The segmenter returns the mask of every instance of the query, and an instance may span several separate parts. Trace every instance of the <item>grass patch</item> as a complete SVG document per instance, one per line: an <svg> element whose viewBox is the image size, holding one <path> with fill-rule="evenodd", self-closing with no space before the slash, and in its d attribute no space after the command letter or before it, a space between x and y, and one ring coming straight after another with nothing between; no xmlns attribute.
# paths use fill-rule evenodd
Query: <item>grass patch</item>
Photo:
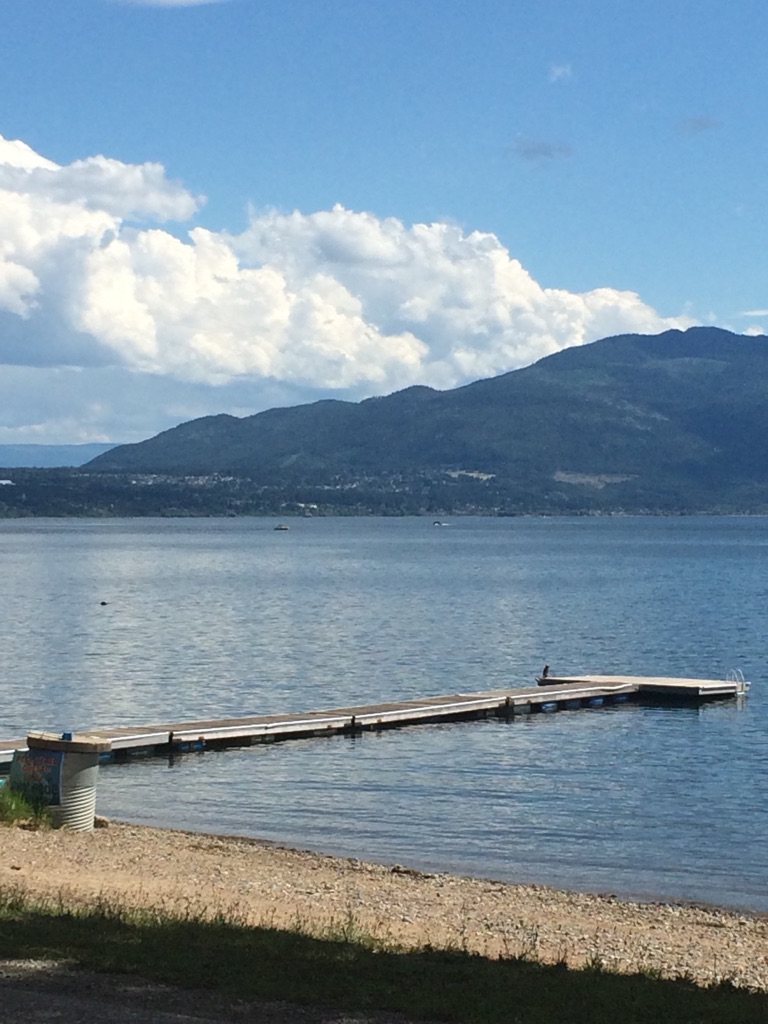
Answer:
<svg viewBox="0 0 768 1024"><path fill-rule="evenodd" d="M8 782L0 786L0 824L24 824L36 828L51 827L51 813L49 807L29 800Z"/></svg>
<svg viewBox="0 0 768 1024"><path fill-rule="evenodd" d="M761 1024L768 1020L768 994L746 992L726 983L711 989L645 975L619 975L599 969L570 970L563 965L547 966L521 957L493 960L457 950L414 950L382 949L356 931L355 938L323 937L266 927L248 927L220 919L205 921L157 910L135 911L104 903L85 908L60 900L33 901L17 890L0 890L0 956L63 959L91 969L130 974L189 988L207 989L240 1000L277 1000L349 1011L399 1011L410 1017L476 1024L657 1024Z"/></svg>

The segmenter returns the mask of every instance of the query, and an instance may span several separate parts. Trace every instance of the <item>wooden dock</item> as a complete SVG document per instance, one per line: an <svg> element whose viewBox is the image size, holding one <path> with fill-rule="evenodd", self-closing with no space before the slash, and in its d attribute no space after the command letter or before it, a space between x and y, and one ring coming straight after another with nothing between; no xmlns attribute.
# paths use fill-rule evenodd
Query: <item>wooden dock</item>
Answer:
<svg viewBox="0 0 768 1024"><path fill-rule="evenodd" d="M646 677L614 675L564 676L539 678L538 683L542 686L579 685L584 687L597 686L631 685L637 688L638 694L666 696L677 699L705 700L736 696L747 691L750 686L739 673L732 673L733 677L725 680L707 680L691 678Z"/></svg>
<svg viewBox="0 0 768 1024"><path fill-rule="evenodd" d="M186 721L117 728L90 728L87 735L111 742L111 749L102 759L117 761L134 757L165 756L172 754L338 734L355 734L373 730L493 716L508 718L531 713L592 708L634 700L670 701L692 703L736 697L746 692L748 685L738 673L726 680L678 679L653 677L599 676L548 677L531 687L432 697L422 699L338 708L292 714L252 716L219 720ZM27 738L0 740L0 772L9 771L14 751L27 749Z"/></svg>

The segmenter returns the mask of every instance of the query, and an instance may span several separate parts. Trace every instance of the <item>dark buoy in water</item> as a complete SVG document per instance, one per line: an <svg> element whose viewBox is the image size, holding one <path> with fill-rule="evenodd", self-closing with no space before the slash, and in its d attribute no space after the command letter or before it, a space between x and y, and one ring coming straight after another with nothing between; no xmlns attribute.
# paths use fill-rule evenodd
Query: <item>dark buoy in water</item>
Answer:
<svg viewBox="0 0 768 1024"><path fill-rule="evenodd" d="M109 603L103 600L100 603L101 606L105 606Z"/></svg>

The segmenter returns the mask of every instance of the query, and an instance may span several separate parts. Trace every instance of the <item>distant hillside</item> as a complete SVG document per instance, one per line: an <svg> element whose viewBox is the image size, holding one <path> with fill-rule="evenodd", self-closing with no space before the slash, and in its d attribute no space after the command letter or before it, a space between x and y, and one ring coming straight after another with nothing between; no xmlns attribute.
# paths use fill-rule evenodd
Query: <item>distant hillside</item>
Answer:
<svg viewBox="0 0 768 1024"><path fill-rule="evenodd" d="M44 445L34 444L0 445L0 467L6 468L25 467L51 468L58 467L79 467L115 447L114 443L88 443L72 445Z"/></svg>
<svg viewBox="0 0 768 1024"><path fill-rule="evenodd" d="M273 488L367 489L429 494L432 505L450 507L454 498L461 507L511 511L535 509L745 509L768 506L768 461L764 439L768 432L768 338L739 336L720 329L700 327L653 336L625 335L565 350L526 368L445 392L419 387L358 403L330 401L264 412L242 419L220 414L188 422L142 443L117 447L88 463L87 471L168 474L231 475Z"/></svg>

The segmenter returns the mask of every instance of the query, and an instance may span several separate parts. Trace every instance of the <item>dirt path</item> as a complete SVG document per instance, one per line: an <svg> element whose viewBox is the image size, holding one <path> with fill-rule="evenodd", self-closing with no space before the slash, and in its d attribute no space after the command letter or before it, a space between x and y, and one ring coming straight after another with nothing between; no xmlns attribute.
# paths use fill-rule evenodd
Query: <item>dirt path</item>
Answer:
<svg viewBox="0 0 768 1024"><path fill-rule="evenodd" d="M0 1024L107 1024L270 1024L409 1024L402 1016L385 1014L359 1016L343 1012L301 1007L280 1002L266 1003L234 1002L206 992L190 991L153 983L131 976L117 976L76 970L48 961L12 961L0 959Z"/></svg>

